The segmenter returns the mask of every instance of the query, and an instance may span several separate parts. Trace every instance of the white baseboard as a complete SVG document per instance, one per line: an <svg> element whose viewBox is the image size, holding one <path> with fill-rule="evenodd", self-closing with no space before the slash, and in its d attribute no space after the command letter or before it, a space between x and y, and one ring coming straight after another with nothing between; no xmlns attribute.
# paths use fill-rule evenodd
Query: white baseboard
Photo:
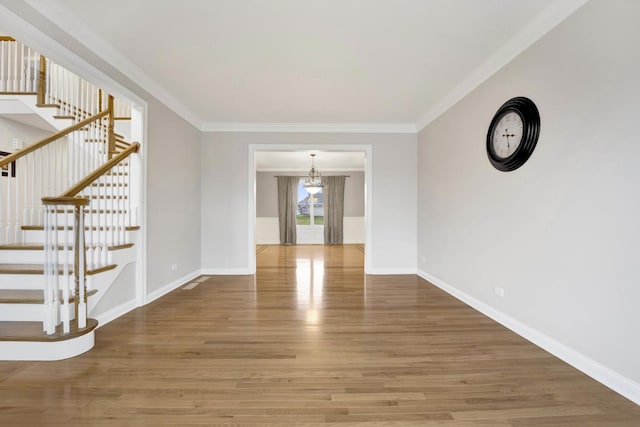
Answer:
<svg viewBox="0 0 640 427"><path fill-rule="evenodd" d="M168 284L163 287L148 294L146 298L145 305L150 303L174 290L192 280L202 274L201 270L197 270L190 273Z"/></svg>
<svg viewBox="0 0 640 427"><path fill-rule="evenodd" d="M589 376L640 406L640 384L572 349L543 333L513 318L436 277L421 270L417 270L419 276L504 326Z"/></svg>
<svg viewBox="0 0 640 427"><path fill-rule="evenodd" d="M416 275L416 269L407 267L408 268L373 268L368 270L365 274L376 275Z"/></svg>
<svg viewBox="0 0 640 427"><path fill-rule="evenodd" d="M206 268L201 270L201 275L250 275L255 274L246 268L240 269L216 269Z"/></svg>
<svg viewBox="0 0 640 427"><path fill-rule="evenodd" d="M98 328L103 326L134 309L138 307L137 306L135 298L111 309L97 316L89 316L95 318L98 322Z"/></svg>

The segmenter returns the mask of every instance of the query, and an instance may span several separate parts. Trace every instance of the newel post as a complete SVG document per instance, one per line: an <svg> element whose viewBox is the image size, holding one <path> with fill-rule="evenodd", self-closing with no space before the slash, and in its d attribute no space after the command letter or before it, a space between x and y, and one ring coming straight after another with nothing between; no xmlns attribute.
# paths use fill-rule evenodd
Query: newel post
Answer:
<svg viewBox="0 0 640 427"><path fill-rule="evenodd" d="M75 237L74 242L74 260L75 296L75 304L76 318L78 329L85 328L87 319L87 300L86 277L86 272L87 268L86 257L85 230L84 223L84 207L89 204L89 199L83 198L84 203L75 205L74 214Z"/></svg>
<svg viewBox="0 0 640 427"><path fill-rule="evenodd" d="M116 155L116 138L114 130L114 99L112 95L108 95L108 101L107 105L108 115L108 158L110 159Z"/></svg>
<svg viewBox="0 0 640 427"><path fill-rule="evenodd" d="M69 231L65 225L60 226L55 218L57 206L73 207L73 242L74 263L73 267L74 291L75 318L78 329L86 328L87 323L86 252L84 217L85 213L84 209L90 202L89 198L75 197L48 197L42 199L42 202L52 214L52 220L45 229L46 251L53 251L45 255L48 261L49 268L45 268L45 275L50 275L54 277L46 279L46 283L51 283L45 291L53 300L51 306L60 306L59 295L61 290L66 295L65 289L60 289L59 271L61 267L57 263L62 260L67 256L61 256L59 252L68 250L68 246L58 244L57 233L61 228L65 234ZM64 298L63 305L67 302L68 298ZM69 331L66 324L64 330ZM63 286L70 287L63 282ZM52 233L51 237L46 233ZM61 211L66 212L66 208ZM51 324L48 329L51 330Z"/></svg>
<svg viewBox="0 0 640 427"><path fill-rule="evenodd" d="M38 81L37 90L37 105L44 105L46 102L46 58L42 55L40 55L40 61Z"/></svg>

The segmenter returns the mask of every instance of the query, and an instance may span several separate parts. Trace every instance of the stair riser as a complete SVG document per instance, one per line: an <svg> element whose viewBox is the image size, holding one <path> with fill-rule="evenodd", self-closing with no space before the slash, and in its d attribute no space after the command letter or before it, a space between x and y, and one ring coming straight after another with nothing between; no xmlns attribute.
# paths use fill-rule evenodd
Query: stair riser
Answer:
<svg viewBox="0 0 640 427"><path fill-rule="evenodd" d="M44 252L43 250L0 250L0 263L15 264L43 264L45 259ZM73 262L73 258L71 258L71 262Z"/></svg>
<svg viewBox="0 0 640 427"><path fill-rule="evenodd" d="M12 289L39 290L44 289L45 283L44 275L28 274L0 274L0 289Z"/></svg>
<svg viewBox="0 0 640 427"><path fill-rule="evenodd" d="M119 236L114 232L110 231L106 231L106 242L103 242L104 232L91 231L87 230L85 232L85 240L87 244L99 241L108 245L130 241L131 236L131 232L127 231L124 232L124 239L121 232ZM24 242L43 243L43 230L24 230ZM58 243L62 245L65 241L65 233L66 235L66 242L72 244L74 240L73 232L60 230L58 233Z"/></svg>
<svg viewBox="0 0 640 427"><path fill-rule="evenodd" d="M43 290L45 287L45 279L43 275L31 274L0 274L0 289L13 290ZM87 289L94 289L93 282L106 273L100 273L102 274L91 275L86 277L87 283ZM70 291L72 294L75 286L73 277L68 282ZM60 277L61 285L67 280Z"/></svg>
<svg viewBox="0 0 640 427"><path fill-rule="evenodd" d="M91 224L96 225L99 223L102 225L115 221L116 223L126 221L128 218L128 212L124 209L120 208L116 205L110 206L96 207L98 206L85 210L85 224L87 225ZM57 215L56 222L60 225L73 225L75 217L74 213L65 214L61 213ZM116 211L120 212L117 214L110 213ZM96 212L91 212L93 210Z"/></svg>
<svg viewBox="0 0 640 427"><path fill-rule="evenodd" d="M41 304L20 304L0 303L0 321L43 321L44 317L44 306Z"/></svg>
<svg viewBox="0 0 640 427"><path fill-rule="evenodd" d="M46 307L44 304L6 303L0 303L0 321L43 321L44 319ZM75 307L73 303L68 305L69 319L75 319ZM61 319L65 309L62 305L60 308L59 318Z"/></svg>

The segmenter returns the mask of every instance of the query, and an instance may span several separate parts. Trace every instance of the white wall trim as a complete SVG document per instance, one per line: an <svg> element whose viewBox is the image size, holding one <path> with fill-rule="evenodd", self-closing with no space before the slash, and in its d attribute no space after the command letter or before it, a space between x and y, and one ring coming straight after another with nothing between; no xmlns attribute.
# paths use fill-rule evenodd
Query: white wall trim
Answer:
<svg viewBox="0 0 640 427"><path fill-rule="evenodd" d="M416 268L406 267L408 268L373 268L366 274L375 275L416 275Z"/></svg>
<svg viewBox="0 0 640 427"><path fill-rule="evenodd" d="M438 287L457 299L470 306L555 356L606 386L637 404L640 405L640 384L620 374L563 344L543 333L519 321L432 275L419 269L418 275L429 282Z"/></svg>
<svg viewBox="0 0 640 427"><path fill-rule="evenodd" d="M201 272L202 275L251 275L255 274L255 271L252 272L248 269L239 268L235 269L217 269L202 269Z"/></svg>
<svg viewBox="0 0 640 427"><path fill-rule="evenodd" d="M262 240L257 242L256 244L259 245L280 245L280 241L278 240L274 240L268 239L270 240Z"/></svg>
<svg viewBox="0 0 640 427"><path fill-rule="evenodd" d="M122 316L136 308L137 308L136 300L135 298L117 306L95 317L98 322L97 328L99 328Z"/></svg>
<svg viewBox="0 0 640 427"><path fill-rule="evenodd" d="M554 28L585 4L589 0L567 0L560 2L554 2L532 21L486 60L451 91L447 94L416 123L416 130L420 131L434 120L453 106L477 87Z"/></svg>
<svg viewBox="0 0 640 427"><path fill-rule="evenodd" d="M154 291L147 295L146 304L148 304L165 295L176 289L197 277L201 275L201 270L196 270L170 283L159 289Z"/></svg>
<svg viewBox="0 0 640 427"><path fill-rule="evenodd" d="M322 133L417 133L416 125L412 123L245 123L205 122L200 129L204 132L276 132L280 133L295 132Z"/></svg>
<svg viewBox="0 0 640 427"><path fill-rule="evenodd" d="M257 168L256 171L259 172L265 172L288 173L299 173L302 175L299 177L304 177L308 175L309 167L305 169L299 168ZM361 167L343 168L328 168L322 167L322 173L329 172L364 172L365 168Z"/></svg>

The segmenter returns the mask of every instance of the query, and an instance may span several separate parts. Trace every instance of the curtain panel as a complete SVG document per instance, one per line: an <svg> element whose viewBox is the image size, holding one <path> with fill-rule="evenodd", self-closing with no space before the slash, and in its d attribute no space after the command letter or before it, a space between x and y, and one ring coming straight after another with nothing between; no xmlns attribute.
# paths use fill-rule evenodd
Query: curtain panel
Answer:
<svg viewBox="0 0 640 427"><path fill-rule="evenodd" d="M278 199L279 232L280 240L280 244L285 245L295 245L297 237L296 230L297 196L297 190L299 181L299 177L295 176L277 176Z"/></svg>
<svg viewBox="0 0 640 427"><path fill-rule="evenodd" d="M344 206L344 197L346 176L325 176L327 184L324 190L324 243L328 245L343 244L343 228Z"/></svg>

